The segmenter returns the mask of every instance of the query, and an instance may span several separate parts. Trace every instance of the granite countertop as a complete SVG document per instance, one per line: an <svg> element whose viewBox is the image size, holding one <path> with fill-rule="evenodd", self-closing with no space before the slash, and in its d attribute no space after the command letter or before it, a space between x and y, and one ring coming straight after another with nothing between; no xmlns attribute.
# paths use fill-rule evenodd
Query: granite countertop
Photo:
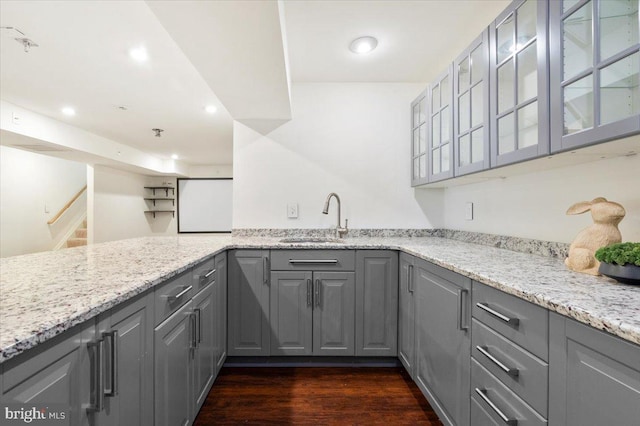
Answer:
<svg viewBox="0 0 640 426"><path fill-rule="evenodd" d="M224 250L236 248L298 248L391 249L404 251L536 304L640 345L640 287L620 284L610 279L575 273L567 270L561 259L522 253L449 239L433 237L400 238L396 237L348 238L342 243L281 243L278 237L182 236L137 238L68 249L0 259L0 363L78 324L87 320L189 268L195 264Z"/></svg>

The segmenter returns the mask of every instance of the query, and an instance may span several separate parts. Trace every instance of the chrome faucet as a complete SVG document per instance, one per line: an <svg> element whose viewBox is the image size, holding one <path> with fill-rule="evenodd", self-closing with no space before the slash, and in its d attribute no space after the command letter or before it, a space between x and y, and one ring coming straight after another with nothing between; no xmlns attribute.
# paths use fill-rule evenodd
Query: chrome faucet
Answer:
<svg viewBox="0 0 640 426"><path fill-rule="evenodd" d="M332 196L336 199L338 204L337 217L338 223L337 221L336 236L338 238L343 238L348 232L348 219L345 219L345 226L343 229L341 226L341 204L339 196L335 193L332 192L327 196L322 213L324 214L328 214L329 207Z"/></svg>

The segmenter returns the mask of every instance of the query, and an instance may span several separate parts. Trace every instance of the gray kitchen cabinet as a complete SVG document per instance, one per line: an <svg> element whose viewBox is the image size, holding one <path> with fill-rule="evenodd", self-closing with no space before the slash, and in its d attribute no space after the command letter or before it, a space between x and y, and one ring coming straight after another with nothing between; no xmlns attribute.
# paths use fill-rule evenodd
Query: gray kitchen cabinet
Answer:
<svg viewBox="0 0 640 426"><path fill-rule="evenodd" d="M355 281L354 272L323 272L314 272L313 276L317 289L314 295L313 324L313 351L315 355L334 356L355 356L355 338L354 334L355 326Z"/></svg>
<svg viewBox="0 0 640 426"><path fill-rule="evenodd" d="M454 60L454 104L454 137L453 152L454 176L460 176L490 168L489 123L489 51L488 28L462 53Z"/></svg>
<svg viewBox="0 0 640 426"><path fill-rule="evenodd" d="M415 380L418 385L438 414L441 421L449 425L469 425L470 355L470 300L471 280L453 272L422 260L416 260L414 280L416 299L415 343L416 347Z"/></svg>
<svg viewBox="0 0 640 426"><path fill-rule="evenodd" d="M427 174L428 182L434 182L453 177L453 161L454 157L453 142L454 137L453 132L453 103L452 64L430 84L428 98L430 102L428 118L429 129L427 149L428 159Z"/></svg>
<svg viewBox="0 0 640 426"><path fill-rule="evenodd" d="M101 425L119 425L126 424L153 425L153 391L154 387L153 368L154 347L153 342L154 300L153 293L151 292L98 317L98 337L102 339L104 351L102 359L104 382L102 389L104 409L96 412L92 424Z"/></svg>
<svg viewBox="0 0 640 426"><path fill-rule="evenodd" d="M490 81L491 167L497 167L549 154L549 75L547 35L549 1L524 0L515 0L504 10L490 26Z"/></svg>
<svg viewBox="0 0 640 426"><path fill-rule="evenodd" d="M399 258L399 293L398 336L398 357L410 376L414 378L415 342L415 297L414 293L415 289L413 272L416 258L405 253L400 253Z"/></svg>
<svg viewBox="0 0 640 426"><path fill-rule="evenodd" d="M229 253L228 261L229 271L228 302L228 355L233 356L268 356L270 352L270 338L269 295L270 291L269 282L269 250L236 250Z"/></svg>
<svg viewBox="0 0 640 426"><path fill-rule="evenodd" d="M195 316L193 312L193 303L189 301L156 328L154 334L155 358L154 377L155 381L154 418L155 424L159 426L189 425L192 418L193 397L192 384L192 368L194 360L195 334Z"/></svg>
<svg viewBox="0 0 640 426"><path fill-rule="evenodd" d="M558 152L640 133L640 32L638 22L638 0L574 0L570 1L551 1L549 34L551 93L551 152Z"/></svg>
<svg viewBox="0 0 640 426"><path fill-rule="evenodd" d="M397 356L398 328L398 255L396 251L374 250L357 250L356 255L356 356Z"/></svg>
<svg viewBox="0 0 640 426"><path fill-rule="evenodd" d="M426 121L428 106L428 90L425 90L412 102L411 107L411 139L411 180L412 186L428 183L427 166L428 157L427 152L427 130L430 128Z"/></svg>
<svg viewBox="0 0 640 426"><path fill-rule="evenodd" d="M15 358L8 360L1 365L2 373L2 386L0 396L0 402L9 410L29 409L33 406L37 410L45 409L46 419L65 419L69 425L82 425L89 424L92 414L98 407L98 382L99 346L95 344L95 321L92 320L79 325Z"/></svg>
<svg viewBox="0 0 640 426"><path fill-rule="evenodd" d="M227 252L215 255L216 282L215 291L216 293L214 297L215 303L215 326L217 330L216 337L215 351L216 375L218 374L227 357L227 291L228 287L227 270Z"/></svg>
<svg viewBox="0 0 640 426"><path fill-rule="evenodd" d="M552 312L550 317L549 382L549 425L581 426L614 424L624 426L637 425L640 418L640 346L634 344Z"/></svg>
<svg viewBox="0 0 640 426"><path fill-rule="evenodd" d="M216 304L214 298L214 294L217 284L214 279L209 286L199 292L192 300L192 307L194 315L195 329L195 343L192 350L193 364L192 372L193 372L193 406L192 413L196 414L204 402L212 385L215 378L216 366L214 347L217 340L216 336L217 328L215 323L216 311Z"/></svg>
<svg viewBox="0 0 640 426"><path fill-rule="evenodd" d="M313 351L313 329L312 322L314 285L313 280L313 273L309 271L273 271L271 275L271 296L270 300L271 306L270 313L272 334L270 355L311 355Z"/></svg>

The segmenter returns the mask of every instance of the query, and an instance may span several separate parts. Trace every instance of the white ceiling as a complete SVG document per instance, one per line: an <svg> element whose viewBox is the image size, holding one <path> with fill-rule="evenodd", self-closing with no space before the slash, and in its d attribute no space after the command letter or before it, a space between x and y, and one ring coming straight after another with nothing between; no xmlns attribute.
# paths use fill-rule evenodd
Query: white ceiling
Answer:
<svg viewBox="0 0 640 426"><path fill-rule="evenodd" d="M269 131L271 123L280 124L290 117L289 77L292 82L427 82L440 72L453 57L471 42L509 2L485 0L413 1L216 1L1 1L0 6L0 25L18 28L39 45L28 53L13 39L4 34L0 40L0 99L165 159L176 152L183 161L193 164L232 164L232 120L236 119L259 130ZM356 56L348 50L348 42L361 35L373 35L379 39L378 48L368 56ZM143 44L151 57L146 64L137 64L129 58L128 49ZM65 117L60 110L69 104L77 109L76 117ZM212 116L203 111L204 105L218 105L218 113ZM166 129L161 138L153 137L153 127Z"/></svg>

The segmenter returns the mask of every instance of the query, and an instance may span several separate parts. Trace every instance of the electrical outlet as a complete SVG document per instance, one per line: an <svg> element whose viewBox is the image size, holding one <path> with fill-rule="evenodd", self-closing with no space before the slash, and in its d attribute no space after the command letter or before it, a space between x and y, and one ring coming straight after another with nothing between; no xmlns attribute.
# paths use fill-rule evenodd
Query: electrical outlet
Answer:
<svg viewBox="0 0 640 426"><path fill-rule="evenodd" d="M20 117L17 113L13 112L12 113L12 124L16 125L20 125Z"/></svg>
<svg viewBox="0 0 640 426"><path fill-rule="evenodd" d="M45 203L44 208L44 213L46 214L50 213L49 209L48 204Z"/></svg>
<svg viewBox="0 0 640 426"><path fill-rule="evenodd" d="M298 204L296 203L289 203L287 206L287 217L293 219L297 219L298 217Z"/></svg>
<svg viewBox="0 0 640 426"><path fill-rule="evenodd" d="M473 203L471 202L467 202L465 206L465 220L471 221L472 219L473 221Z"/></svg>

